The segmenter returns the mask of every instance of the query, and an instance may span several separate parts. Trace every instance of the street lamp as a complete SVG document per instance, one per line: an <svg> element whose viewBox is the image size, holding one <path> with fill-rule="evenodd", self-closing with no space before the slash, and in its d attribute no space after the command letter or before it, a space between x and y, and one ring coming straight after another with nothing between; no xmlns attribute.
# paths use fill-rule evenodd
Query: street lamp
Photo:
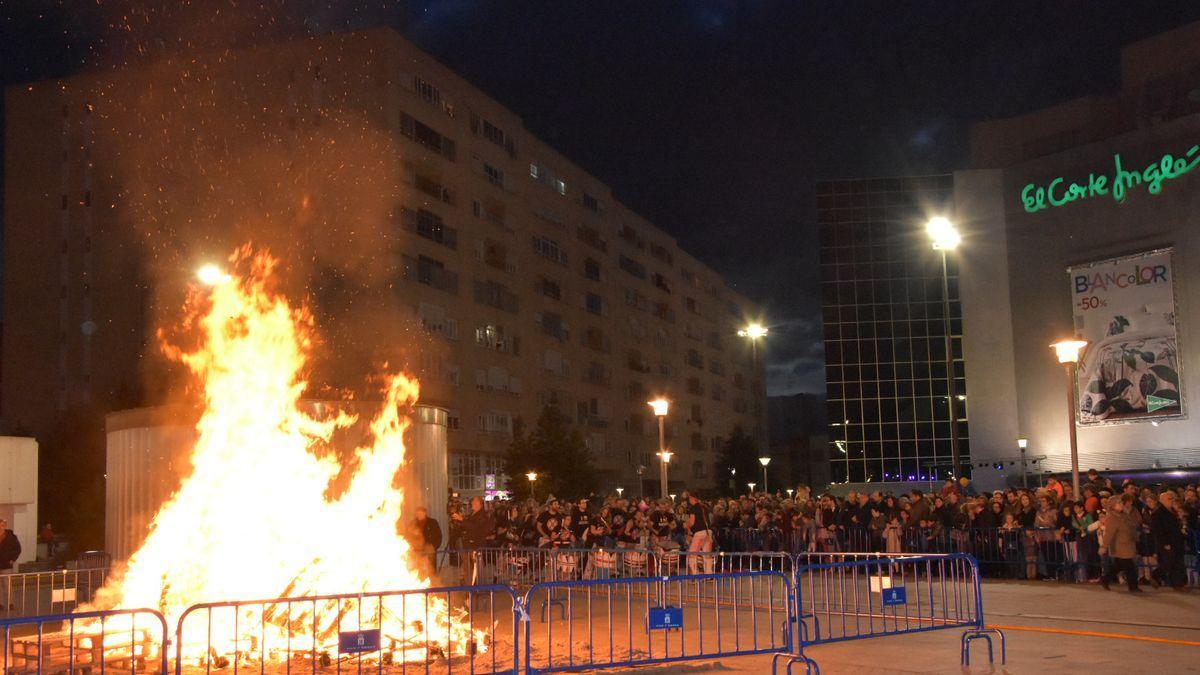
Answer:
<svg viewBox="0 0 1200 675"><path fill-rule="evenodd" d="M529 482L530 486L530 493L532 498L536 499L535 487L535 483L539 475L534 471L528 471L525 475Z"/></svg>
<svg viewBox="0 0 1200 675"><path fill-rule="evenodd" d="M749 489L749 493L752 497L756 485L756 483L752 482L748 482L750 483L747 483Z"/></svg>
<svg viewBox="0 0 1200 675"><path fill-rule="evenodd" d="M197 278L203 284L209 286L215 286L229 280L230 276L221 270L216 264L209 263L200 267L197 271Z"/></svg>
<svg viewBox="0 0 1200 675"><path fill-rule="evenodd" d="M767 467L771 460L771 458L767 456L757 458L763 468L763 472L764 478L763 482L764 492L768 491L767 471Z"/></svg>
<svg viewBox="0 0 1200 675"><path fill-rule="evenodd" d="M788 495L789 499L792 498L794 490L789 488L786 491Z"/></svg>
<svg viewBox="0 0 1200 675"><path fill-rule="evenodd" d="M665 498L668 494L668 469L671 453L667 452L665 445L665 418L668 414L670 402L666 399L661 397L648 402L658 420L659 436L660 478L661 497Z"/></svg>
<svg viewBox="0 0 1200 675"><path fill-rule="evenodd" d="M1068 380L1067 396L1068 404L1068 418L1073 498L1078 499L1080 494L1078 460L1078 454L1075 417L1077 406L1076 399L1077 393L1076 376L1076 369L1082 349L1088 344L1085 340L1062 340L1050 345L1055 351L1059 362L1065 366Z"/></svg>
<svg viewBox="0 0 1200 675"><path fill-rule="evenodd" d="M947 399L950 422L952 463L954 474L960 478L964 473L961 460L956 408L955 403L956 398L951 316L948 281L947 252L954 250L961 241L961 237L951 221L941 215L930 219L926 225L926 231L932 242L932 248L940 253L942 272L942 291L947 388Z"/></svg>
<svg viewBox="0 0 1200 675"><path fill-rule="evenodd" d="M622 497L623 493L623 487L618 487L614 489L617 493L619 498Z"/></svg>
<svg viewBox="0 0 1200 675"><path fill-rule="evenodd" d="M676 494L670 494L669 496L673 504L675 502L676 498Z"/></svg>
<svg viewBox="0 0 1200 675"><path fill-rule="evenodd" d="M1027 479L1027 475L1026 452L1028 444L1028 439L1023 437L1017 439L1017 443L1021 457L1022 475L1022 483L1023 489L1028 489Z"/></svg>
<svg viewBox="0 0 1200 675"><path fill-rule="evenodd" d="M760 440L762 436L762 427L760 417L761 412L758 408L757 399L759 392L758 385L759 379L758 375L759 369L757 361L757 344L759 340L767 335L769 331L768 327L755 322L749 324L744 328L737 331L737 336L749 339L751 350L751 389L753 393L756 407L755 418L755 439Z"/></svg>

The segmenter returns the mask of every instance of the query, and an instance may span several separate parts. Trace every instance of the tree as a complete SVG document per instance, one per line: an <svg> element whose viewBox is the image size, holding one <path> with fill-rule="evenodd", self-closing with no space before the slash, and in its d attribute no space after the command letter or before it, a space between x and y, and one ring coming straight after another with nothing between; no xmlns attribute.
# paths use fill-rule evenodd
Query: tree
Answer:
<svg viewBox="0 0 1200 675"><path fill-rule="evenodd" d="M582 434L571 423L569 418L555 408L545 407L531 432L518 421L514 426L514 436L505 453L504 471L510 478L510 488L518 498L530 497L530 482L524 477L527 472L534 471L539 475L533 487L535 498L543 499L550 495L564 499L573 499L589 495L595 489L596 473Z"/></svg>
<svg viewBox="0 0 1200 675"><path fill-rule="evenodd" d="M761 483L761 465L757 459L759 454L754 438L746 433L740 426L736 426L722 444L718 461L718 473L716 480L719 489L734 494L739 494L745 491L749 482ZM730 490L730 483L732 478L733 484Z"/></svg>

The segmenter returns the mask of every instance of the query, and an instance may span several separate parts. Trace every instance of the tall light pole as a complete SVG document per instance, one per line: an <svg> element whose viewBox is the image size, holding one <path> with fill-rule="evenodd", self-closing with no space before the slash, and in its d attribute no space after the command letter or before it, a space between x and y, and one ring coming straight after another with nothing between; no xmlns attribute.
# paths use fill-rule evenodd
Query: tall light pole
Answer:
<svg viewBox="0 0 1200 675"><path fill-rule="evenodd" d="M659 398L648 402L658 420L659 434L660 479L661 497L665 498L669 495L668 480L668 467L671 455L667 450L665 444L665 418L669 410L669 401L664 398Z"/></svg>
<svg viewBox="0 0 1200 675"><path fill-rule="evenodd" d="M537 473L533 471L528 471L525 475L529 482L530 486L530 492L531 496L536 500L535 483L538 477Z"/></svg>
<svg viewBox="0 0 1200 675"><path fill-rule="evenodd" d="M757 323L750 323L743 329L738 330L737 335L748 339L751 347L751 386L754 397L755 407L755 441L761 441L762 435L761 421L760 416L761 412L758 406L758 383L757 344L759 340L767 335L769 331L767 327Z"/></svg>
<svg viewBox="0 0 1200 675"><path fill-rule="evenodd" d="M953 223L944 217L939 216L929 219L925 229L932 241L933 249L939 252L941 256L945 357L948 411L950 419L951 451L954 476L958 478L964 475L960 451L956 408L955 403L956 396L952 333L948 278L947 252L954 250L962 240Z"/></svg>
<svg viewBox="0 0 1200 675"><path fill-rule="evenodd" d="M1068 418L1073 498L1078 499L1080 495L1077 438L1075 417L1077 406L1077 381L1076 369L1082 349L1088 344L1085 340L1064 340L1050 345L1055 351L1059 362L1065 366L1068 380L1067 394L1068 408Z"/></svg>
<svg viewBox="0 0 1200 675"><path fill-rule="evenodd" d="M767 467L771 460L771 458L767 456L757 458L763 468L763 484L764 492L768 492Z"/></svg>
<svg viewBox="0 0 1200 675"><path fill-rule="evenodd" d="M1020 454L1022 471L1022 485L1023 489L1028 489L1027 473L1026 452L1028 443L1028 439L1023 437L1016 439Z"/></svg>
<svg viewBox="0 0 1200 675"><path fill-rule="evenodd" d="M747 483L749 489L749 493L752 497L756 484L756 483L752 482L748 482L750 483Z"/></svg>

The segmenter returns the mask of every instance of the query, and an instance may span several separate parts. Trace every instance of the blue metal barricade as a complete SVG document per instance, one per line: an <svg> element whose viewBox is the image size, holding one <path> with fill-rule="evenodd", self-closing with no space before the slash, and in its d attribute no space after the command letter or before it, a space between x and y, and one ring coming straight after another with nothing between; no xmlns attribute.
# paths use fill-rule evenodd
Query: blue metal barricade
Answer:
<svg viewBox="0 0 1200 675"><path fill-rule="evenodd" d="M975 639L986 639L990 650L992 636L1000 638L1002 661L1005 657L1003 635L998 631L987 629L984 623L982 592L978 563L968 554L875 556L879 554L866 554L862 557L837 560L843 554L797 555L795 570L796 610L801 647L842 641L945 629L962 629L962 659L969 660L968 644Z"/></svg>
<svg viewBox="0 0 1200 675"><path fill-rule="evenodd" d="M480 585L366 593L207 603L191 606L179 617L175 642L175 674L230 668L235 673L242 669L323 672L404 670L436 667L439 672L514 673L518 672L517 622L522 609L515 591L504 585Z"/></svg>
<svg viewBox="0 0 1200 675"><path fill-rule="evenodd" d="M573 548L482 548L471 550L447 549L438 552L439 578L466 585L481 584L505 584L517 589L528 589L539 582L656 576L681 566L678 552L655 550L616 548L579 549Z"/></svg>
<svg viewBox="0 0 1200 675"><path fill-rule="evenodd" d="M633 666L688 660L793 651L794 646L791 623L792 587L789 576L780 572L764 571L667 577L547 582L535 585L526 593L524 605L529 614L524 631L525 666L529 674ZM551 602L559 611L551 611Z"/></svg>
<svg viewBox="0 0 1200 675"><path fill-rule="evenodd" d="M4 619L0 621L0 629L3 633L2 673L72 673L76 672L166 673L168 664L168 636L166 620L161 613L150 609L97 611Z"/></svg>

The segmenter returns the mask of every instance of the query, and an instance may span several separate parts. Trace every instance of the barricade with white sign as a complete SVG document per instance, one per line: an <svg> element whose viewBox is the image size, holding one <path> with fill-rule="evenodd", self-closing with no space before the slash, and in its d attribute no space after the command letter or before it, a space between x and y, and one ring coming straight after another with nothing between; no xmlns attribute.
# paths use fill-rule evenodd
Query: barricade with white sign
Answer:
<svg viewBox="0 0 1200 675"><path fill-rule="evenodd" d="M963 664L969 661L969 643L977 638L987 640L990 655L993 635L1000 640L1002 663L1005 657L1003 633L985 628L978 563L970 556L963 554L920 556L869 557L837 560L838 554L807 557L802 554L797 556L795 571L796 615L799 625L799 643L803 647L833 642L945 629L964 629L961 642Z"/></svg>
<svg viewBox="0 0 1200 675"><path fill-rule="evenodd" d="M103 584L108 572L107 567L17 573L0 575L0 617L12 618L65 613L91 601L95 593Z"/></svg>
<svg viewBox="0 0 1200 675"><path fill-rule="evenodd" d="M524 604L530 615L523 634L527 673L535 673L635 666L667 662L792 651L794 647L791 622L792 582L786 573L765 571L664 577L548 582L535 585L526 594ZM540 611L552 602L562 611Z"/></svg>
<svg viewBox="0 0 1200 675"><path fill-rule="evenodd" d="M181 615L176 630L176 674L245 668L263 672L316 672L329 668L341 673L343 669L382 671L421 669L427 672L516 673L518 669L517 624L521 609L516 593L505 585L489 585L207 603L191 606Z"/></svg>
<svg viewBox="0 0 1200 675"><path fill-rule="evenodd" d="M3 673L96 673L117 672L130 673L167 673L168 643L167 623L161 613L149 609L97 611L4 619L0 621L0 630L3 634L0 659Z"/></svg>

